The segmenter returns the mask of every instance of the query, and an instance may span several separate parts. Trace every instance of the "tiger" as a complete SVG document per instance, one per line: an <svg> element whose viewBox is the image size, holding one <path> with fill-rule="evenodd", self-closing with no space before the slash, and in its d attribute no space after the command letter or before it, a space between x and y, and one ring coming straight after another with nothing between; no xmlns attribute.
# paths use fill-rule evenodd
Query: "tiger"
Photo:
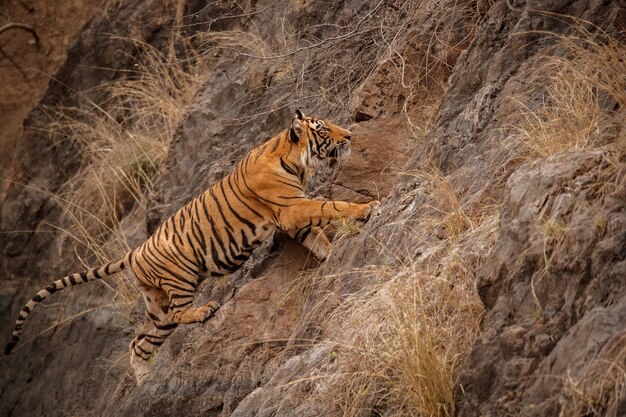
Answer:
<svg viewBox="0 0 626 417"><path fill-rule="evenodd" d="M320 160L344 158L350 153L351 132L322 118L305 116L301 110L296 110L290 126L269 140L253 149L236 165L231 173L211 186L164 221L147 240L118 259L96 268L66 276L53 282L35 294L21 310L4 353L8 356L19 341L24 322L35 307L50 295L69 286L102 279L126 269L131 271L145 304L145 311L149 329L133 338L129 346L131 368L139 385L148 374L150 362L159 348L179 324L203 323L215 314L220 305L215 301L209 301L203 306L197 307L192 304L199 284L206 278L223 276L237 270L251 255L253 250L280 229L309 249L321 262L328 257L331 245L323 228L336 219L352 219L366 222L380 204L376 199L366 204L309 199L305 195L306 182Z"/></svg>

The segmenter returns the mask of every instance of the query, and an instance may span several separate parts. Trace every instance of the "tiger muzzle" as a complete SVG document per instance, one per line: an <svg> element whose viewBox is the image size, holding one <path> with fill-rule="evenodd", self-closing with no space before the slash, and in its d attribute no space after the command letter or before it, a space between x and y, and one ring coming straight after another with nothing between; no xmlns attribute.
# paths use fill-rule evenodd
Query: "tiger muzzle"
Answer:
<svg viewBox="0 0 626 417"><path fill-rule="evenodd" d="M345 141L340 144L329 152L328 156L335 158L339 158L348 155L350 151L350 145L348 141Z"/></svg>

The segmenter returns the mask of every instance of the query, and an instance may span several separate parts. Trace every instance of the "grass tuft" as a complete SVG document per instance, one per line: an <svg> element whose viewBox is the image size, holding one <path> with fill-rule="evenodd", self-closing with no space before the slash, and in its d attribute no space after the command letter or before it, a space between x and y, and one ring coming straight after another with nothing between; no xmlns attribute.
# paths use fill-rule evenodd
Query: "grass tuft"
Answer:
<svg viewBox="0 0 626 417"><path fill-rule="evenodd" d="M451 241L455 241L461 237L467 232L476 226L468 213L468 209L463 205L463 196L455 189L450 180L434 165L431 165L422 170L409 172L407 174L420 180L418 188L419 194L428 197L428 202L424 207L430 210L430 215L426 215L419 221L423 226L432 233L437 236Z"/></svg>
<svg viewBox="0 0 626 417"><path fill-rule="evenodd" d="M626 352L625 343L626 339L623 335L609 342L605 358L594 358L586 367L580 377L573 377L570 373L564 382L561 415L576 417L591 416L596 417L611 415L619 415L624 396L626 396Z"/></svg>
<svg viewBox="0 0 626 417"><path fill-rule="evenodd" d="M341 328L341 334L336 334L338 345L336 361L338 369L333 377L332 399L344 416L366 415L384 410L386 415L450 416L454 414L454 369L478 333L478 323L482 310L473 289L473 281L467 276L433 276L423 275L420 268L410 263L400 268L381 268L379 274L388 277L387 281L349 297L335 313L331 321L333 327Z"/></svg>
<svg viewBox="0 0 626 417"><path fill-rule="evenodd" d="M50 115L52 120L48 127L52 133L72 141L81 154L82 166L53 198L61 208L64 214L60 225L54 225L80 244L82 257L85 267L95 262L100 264L117 257L130 250L127 238L129 226L122 222L132 211L145 209L145 193L153 188L153 181L166 154L176 127L181 120L203 80L200 67L201 61L190 58L183 60L173 58L146 43L130 39L138 52L134 68L125 79L116 81L99 88L99 93L106 98L102 104L96 104L85 97L80 107L58 108ZM129 276L118 274L113 280L122 305L129 309L135 304L139 294ZM184 43L186 54L190 51Z"/></svg>
<svg viewBox="0 0 626 417"><path fill-rule="evenodd" d="M558 44L543 57L535 73L537 77L528 83L543 87L540 97L521 96L513 99L519 109L517 113L519 120L514 128L518 152L527 160L546 157L566 150L579 151L601 148L603 144L598 142L599 135L616 108L626 106L626 48L623 41L624 33L615 38L597 29L599 33L593 34L586 29L581 21L573 25L573 34L569 36L549 35L558 37Z"/></svg>

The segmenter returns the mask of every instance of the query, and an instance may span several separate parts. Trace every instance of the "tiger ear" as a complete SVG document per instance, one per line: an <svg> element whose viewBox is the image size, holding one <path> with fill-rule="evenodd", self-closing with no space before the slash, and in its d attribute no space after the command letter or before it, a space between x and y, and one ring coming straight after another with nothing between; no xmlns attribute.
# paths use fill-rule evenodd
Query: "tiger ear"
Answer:
<svg viewBox="0 0 626 417"><path fill-rule="evenodd" d="M296 112L293 119L292 118L292 123L290 131L290 138L292 142L297 143L301 134L303 130L302 122L301 122L304 118L304 114L300 110L296 110Z"/></svg>

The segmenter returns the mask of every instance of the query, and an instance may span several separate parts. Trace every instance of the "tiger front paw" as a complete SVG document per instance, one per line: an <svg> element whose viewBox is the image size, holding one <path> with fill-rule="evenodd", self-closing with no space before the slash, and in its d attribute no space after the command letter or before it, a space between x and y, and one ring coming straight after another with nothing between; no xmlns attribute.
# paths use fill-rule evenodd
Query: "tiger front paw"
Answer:
<svg viewBox="0 0 626 417"><path fill-rule="evenodd" d="M377 217L380 213L380 212L378 208L380 205L380 201L376 200L374 200L362 206L364 206L363 214L357 219L364 222L370 221L369 220L373 217Z"/></svg>

